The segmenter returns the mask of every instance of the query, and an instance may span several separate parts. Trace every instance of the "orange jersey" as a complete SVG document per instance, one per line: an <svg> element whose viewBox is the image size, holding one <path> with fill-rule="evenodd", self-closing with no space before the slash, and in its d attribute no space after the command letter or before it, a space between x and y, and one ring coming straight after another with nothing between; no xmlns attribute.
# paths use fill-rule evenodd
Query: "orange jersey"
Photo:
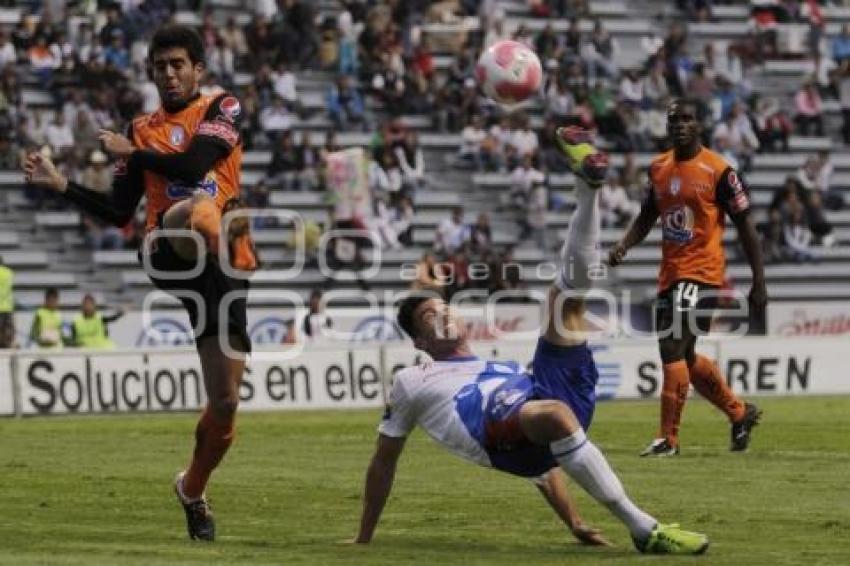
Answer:
<svg viewBox="0 0 850 566"><path fill-rule="evenodd" d="M663 240L662 245L662 260L659 276L658 290L665 290L678 280L687 279L717 286L722 286L725 272L725 255L723 247L724 212L733 215L749 210L749 200L739 176L722 156L704 147L693 159L677 162L673 150L658 155L649 167L650 189L647 205L655 207L661 220Z"/></svg>
<svg viewBox="0 0 850 566"><path fill-rule="evenodd" d="M238 100L225 92L212 96L200 96L176 113L168 113L163 108L133 120L130 133L131 139L137 147L164 154L177 153L185 150L196 135L203 136L227 148L228 154L217 162L201 181L192 186L148 170L144 171L144 189L147 200L146 209L146 231L157 227L158 217L175 203L190 196L199 189L205 191L215 198L220 210L229 199L239 197L242 147L238 131L240 108Z"/></svg>

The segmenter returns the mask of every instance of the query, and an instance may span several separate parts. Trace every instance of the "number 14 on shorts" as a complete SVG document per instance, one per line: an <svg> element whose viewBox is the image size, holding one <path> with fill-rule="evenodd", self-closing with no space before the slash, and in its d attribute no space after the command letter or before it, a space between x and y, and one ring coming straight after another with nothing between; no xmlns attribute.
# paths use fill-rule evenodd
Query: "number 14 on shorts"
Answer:
<svg viewBox="0 0 850 566"><path fill-rule="evenodd" d="M682 312L688 311L696 307L699 299L699 286L695 283L687 281L681 281L677 286L675 296L675 307L677 311Z"/></svg>

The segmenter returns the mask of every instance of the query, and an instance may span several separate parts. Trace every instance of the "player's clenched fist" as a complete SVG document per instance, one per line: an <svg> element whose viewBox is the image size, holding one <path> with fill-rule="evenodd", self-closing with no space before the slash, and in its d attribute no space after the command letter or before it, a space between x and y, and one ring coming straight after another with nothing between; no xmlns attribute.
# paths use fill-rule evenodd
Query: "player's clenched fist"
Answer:
<svg viewBox="0 0 850 566"><path fill-rule="evenodd" d="M25 176L25 181L29 184L41 186L60 193L65 191L67 186L67 179L58 172L55 166L49 158L38 152L32 152L26 156L23 167Z"/></svg>
<svg viewBox="0 0 850 566"><path fill-rule="evenodd" d="M618 265L622 262L625 257L627 253L627 249L622 242L617 242L610 250L608 256L608 262L609 266L613 267Z"/></svg>

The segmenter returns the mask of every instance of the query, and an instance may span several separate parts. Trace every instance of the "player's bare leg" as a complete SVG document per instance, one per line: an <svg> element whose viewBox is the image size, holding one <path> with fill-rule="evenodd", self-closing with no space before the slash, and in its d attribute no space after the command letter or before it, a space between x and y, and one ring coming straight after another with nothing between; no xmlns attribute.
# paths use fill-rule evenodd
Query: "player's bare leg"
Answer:
<svg viewBox="0 0 850 566"><path fill-rule="evenodd" d="M620 481L598 448L589 440L574 414L565 403L554 400L539 400L526 402L518 413L519 425L525 436L532 442L539 445L548 445L559 466L580 486L626 525L638 549L648 553L699 554L706 550L709 544L706 535L682 530L676 526L660 524L657 520L637 507L628 497Z"/></svg>

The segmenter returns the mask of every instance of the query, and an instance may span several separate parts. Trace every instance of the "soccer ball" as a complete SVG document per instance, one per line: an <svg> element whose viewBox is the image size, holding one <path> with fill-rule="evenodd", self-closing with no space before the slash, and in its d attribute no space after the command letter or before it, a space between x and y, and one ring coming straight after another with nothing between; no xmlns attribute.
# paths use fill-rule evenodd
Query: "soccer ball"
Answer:
<svg viewBox="0 0 850 566"><path fill-rule="evenodd" d="M503 40L493 44L484 51L478 60L475 71L475 77L485 95L499 103L506 104L514 104L524 101L535 93L539 89L542 79L542 70L540 61L536 54L524 44L509 40Z"/></svg>

